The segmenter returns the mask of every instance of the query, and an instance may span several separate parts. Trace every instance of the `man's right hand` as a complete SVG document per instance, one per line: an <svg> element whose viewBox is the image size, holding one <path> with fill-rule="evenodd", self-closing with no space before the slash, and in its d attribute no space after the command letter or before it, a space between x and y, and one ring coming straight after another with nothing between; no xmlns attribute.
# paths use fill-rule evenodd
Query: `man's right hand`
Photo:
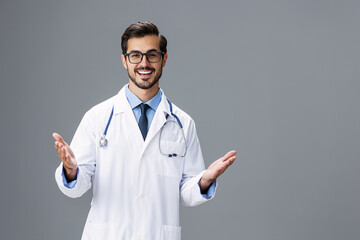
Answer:
<svg viewBox="0 0 360 240"><path fill-rule="evenodd" d="M55 149L57 150L59 157L63 163L65 176L67 181L70 182L76 179L77 175L77 170L78 166L73 152L70 147L63 139L59 134L53 132L53 136L55 140Z"/></svg>

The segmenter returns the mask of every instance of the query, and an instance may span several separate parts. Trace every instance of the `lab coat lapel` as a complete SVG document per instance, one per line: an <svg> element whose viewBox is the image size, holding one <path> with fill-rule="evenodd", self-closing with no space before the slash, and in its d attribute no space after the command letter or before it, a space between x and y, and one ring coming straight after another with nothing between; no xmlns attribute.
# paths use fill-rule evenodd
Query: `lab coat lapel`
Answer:
<svg viewBox="0 0 360 240"><path fill-rule="evenodd" d="M156 111L149 130L146 138L145 143L144 150L148 144L154 137L166 122L166 114L170 114L170 111L166 97L162 91L162 98L160 103Z"/></svg>
<svg viewBox="0 0 360 240"><path fill-rule="evenodd" d="M118 94L118 97L116 102L114 106L114 115L118 114L122 114L121 118L122 117L125 118L124 121L120 121L125 125L121 127L123 127L127 128L126 131L127 132L126 137L127 137L129 142L135 142L138 146L142 146L140 148L141 150L144 144L144 141L140 130L135 117L128 101L126 97L125 91L125 87L127 87L127 85L125 85L120 91Z"/></svg>

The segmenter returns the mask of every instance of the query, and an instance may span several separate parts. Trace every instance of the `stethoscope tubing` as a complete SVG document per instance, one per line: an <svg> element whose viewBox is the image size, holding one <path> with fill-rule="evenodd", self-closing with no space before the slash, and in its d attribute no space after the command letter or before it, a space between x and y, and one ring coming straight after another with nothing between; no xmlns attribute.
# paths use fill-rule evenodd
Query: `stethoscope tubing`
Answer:
<svg viewBox="0 0 360 240"><path fill-rule="evenodd" d="M103 135L100 140L100 147L104 148L108 147L107 146L108 140L107 142L106 136L108 129L112 119L114 110L114 106L113 106L107 123L104 131ZM171 115L175 118L181 129L183 129L183 127L180 120L179 119L176 114L173 113L173 110L171 101L167 98L166 98L169 104L170 110ZM169 116L167 113L166 120Z"/></svg>
<svg viewBox="0 0 360 240"><path fill-rule="evenodd" d="M106 127L104 131L103 136L106 136L107 132L109 126L113 116L114 107L113 105L112 110L110 116L107 123Z"/></svg>

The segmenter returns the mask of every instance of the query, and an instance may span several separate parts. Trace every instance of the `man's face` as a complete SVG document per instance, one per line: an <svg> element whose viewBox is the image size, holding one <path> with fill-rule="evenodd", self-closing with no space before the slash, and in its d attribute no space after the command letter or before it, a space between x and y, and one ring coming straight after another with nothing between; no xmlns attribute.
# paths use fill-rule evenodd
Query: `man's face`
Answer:
<svg viewBox="0 0 360 240"><path fill-rule="evenodd" d="M132 83L137 87L143 89L158 88L159 83L158 82L162 74L162 69L165 65L167 58L167 53L162 56L160 61L156 63L152 63L148 62L145 55L143 57L141 62L136 64L130 63L129 58L122 55L122 61L125 68L127 69L129 77ZM128 54L135 51L137 52L146 53L151 50L160 51L160 40L158 36L154 35L149 35L147 36L130 38L127 43L128 47L127 52Z"/></svg>

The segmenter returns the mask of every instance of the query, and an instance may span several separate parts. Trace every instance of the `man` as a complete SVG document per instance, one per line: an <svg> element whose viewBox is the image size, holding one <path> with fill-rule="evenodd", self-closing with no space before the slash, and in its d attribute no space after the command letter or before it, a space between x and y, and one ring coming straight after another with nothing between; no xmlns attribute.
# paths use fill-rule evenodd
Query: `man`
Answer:
<svg viewBox="0 0 360 240"><path fill-rule="evenodd" d="M235 151L231 151L213 163L204 171L203 158L193 120L187 114L171 103L159 87L159 81L168 56L166 48L167 42L165 37L160 34L156 26L149 22L139 22L131 25L126 29L122 37L122 62L129 74L129 83L123 87L117 95L95 106L85 114L75 134L70 147L59 134L54 133L55 147L62 162L56 171L55 177L60 190L69 197L79 197L93 185L93 197L89 214L85 226L82 239L120 239L179 240L181 236L181 229L179 225L179 201L188 206L194 206L209 200L214 196L217 178L236 160Z"/></svg>

